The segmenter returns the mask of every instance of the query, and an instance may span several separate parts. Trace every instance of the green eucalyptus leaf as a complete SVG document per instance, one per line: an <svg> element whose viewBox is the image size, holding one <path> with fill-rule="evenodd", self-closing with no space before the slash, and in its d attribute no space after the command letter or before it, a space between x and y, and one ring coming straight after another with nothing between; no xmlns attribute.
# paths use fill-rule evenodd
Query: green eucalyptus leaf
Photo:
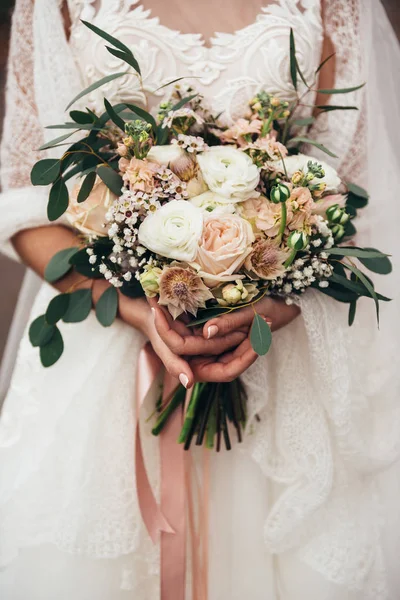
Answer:
<svg viewBox="0 0 400 600"><path fill-rule="evenodd" d="M392 264L390 260L386 255L381 257L371 258L362 258L364 257L359 258L360 262L368 269L373 272L384 275L392 273ZM371 248L367 248L366 250L376 251L375 249Z"/></svg>
<svg viewBox="0 0 400 600"><path fill-rule="evenodd" d="M291 139L290 141L294 143L305 143L314 146L327 154L332 157L337 158L337 156L322 144L303 136L299 136Z"/></svg>
<svg viewBox="0 0 400 600"><path fill-rule="evenodd" d="M316 249L316 252L326 252L333 255L352 256L358 258L381 258L389 256L377 250L372 249L368 249L353 247L344 246L342 247L335 247L328 249Z"/></svg>
<svg viewBox="0 0 400 600"><path fill-rule="evenodd" d="M337 110L359 110L358 107L354 106L350 106L330 105L316 105L315 109L316 108L317 108L324 112L329 112Z"/></svg>
<svg viewBox="0 0 400 600"><path fill-rule="evenodd" d="M365 207L368 203L368 199L354 194L351 192L349 192L346 202L346 207L350 205L356 209L360 209Z"/></svg>
<svg viewBox="0 0 400 600"><path fill-rule="evenodd" d="M72 120L81 125L84 124L92 124L96 120L96 116L91 113L86 112L77 110L72 110L69 114Z"/></svg>
<svg viewBox="0 0 400 600"><path fill-rule="evenodd" d="M357 301L352 301L354 302L351 302L349 307L348 322L349 326L352 326L354 322L356 311L357 305Z"/></svg>
<svg viewBox="0 0 400 600"><path fill-rule="evenodd" d="M36 186L41 185L48 185L54 182L58 177L60 170L60 159L50 159L44 159L36 162L31 171L31 183Z"/></svg>
<svg viewBox="0 0 400 600"><path fill-rule="evenodd" d="M179 77L162 85L155 90L154 91L153 93L155 93L162 89L180 81L188 77L184 77Z"/></svg>
<svg viewBox="0 0 400 600"><path fill-rule="evenodd" d="M73 98L68 105L65 110L67 110L79 99L95 90L109 82L114 80L127 74L126 72L117 72L119 73L114 73L104 77L96 82L95 82L86 88Z"/></svg>
<svg viewBox="0 0 400 600"><path fill-rule="evenodd" d="M145 121L151 124L154 131L156 130L157 126L156 120L154 118L149 112L133 104L127 103L124 105L139 117Z"/></svg>
<svg viewBox="0 0 400 600"><path fill-rule="evenodd" d="M52 186L50 191L48 204L47 207L47 214L49 221L54 221L61 217L68 208L69 200L69 196L67 187L63 179L59 177Z"/></svg>
<svg viewBox="0 0 400 600"><path fill-rule="evenodd" d="M324 288L319 287L318 283L316 282L310 286L342 303L350 303L353 301L358 299L359 295L352 291L345 289L342 287L337 287L331 284L328 287Z"/></svg>
<svg viewBox="0 0 400 600"><path fill-rule="evenodd" d="M115 111L112 106L106 98L104 98L104 104L107 112L110 117L111 120L123 131L125 131L125 122Z"/></svg>
<svg viewBox="0 0 400 600"><path fill-rule="evenodd" d="M58 137L48 142L47 142L38 148L38 151L49 149L53 147L57 147L62 142L70 137L79 130L77 125L74 130L73 130L68 133Z"/></svg>
<svg viewBox="0 0 400 600"><path fill-rule="evenodd" d="M317 69L316 68L315 74L319 74L318 73L324 66L328 61L334 57L336 53L334 52L331 54L321 62Z"/></svg>
<svg viewBox="0 0 400 600"><path fill-rule="evenodd" d="M82 23L92 31L117 48L127 53L131 53L131 49L117 39L98 27L84 20L81 20Z"/></svg>
<svg viewBox="0 0 400 600"><path fill-rule="evenodd" d="M183 107L192 100L198 96L198 93L194 93L196 94L193 94L183 98L174 105L172 109L174 111L178 110Z"/></svg>
<svg viewBox="0 0 400 600"><path fill-rule="evenodd" d="M87 199L91 192L95 183L96 179L96 171L90 171L86 176L81 185L77 198L77 202L79 203L83 202Z"/></svg>
<svg viewBox="0 0 400 600"><path fill-rule="evenodd" d="M115 171L111 167L107 167L104 165L102 165L97 168L97 172L101 179L112 192L119 197L121 194L121 189L123 185L123 181L121 176Z"/></svg>
<svg viewBox="0 0 400 600"><path fill-rule="evenodd" d="M321 93L329 95L336 94L343 94L352 92L360 89L365 86L365 83L364 83L357 86L347 88L337 89L320 89L316 92Z"/></svg>
<svg viewBox="0 0 400 600"><path fill-rule="evenodd" d="M290 40L289 44L290 60L290 73L292 82L296 91L297 89L297 68L296 51L294 35L293 29L291 27L290 32Z"/></svg>
<svg viewBox="0 0 400 600"><path fill-rule="evenodd" d="M86 319L91 311L92 305L92 293L91 289L81 289L83 290L78 290L70 294L69 305L67 310L63 317L63 321L67 323L73 323L80 322Z"/></svg>
<svg viewBox="0 0 400 600"><path fill-rule="evenodd" d="M124 282L122 286L119 290L126 296L132 298L139 298L145 296L143 289L139 281L133 278L130 282Z"/></svg>
<svg viewBox="0 0 400 600"><path fill-rule="evenodd" d="M268 351L271 345L272 341L272 337L271 330L269 326L263 318L256 312L253 321L250 332L250 339L251 345L254 351L259 355L265 355Z"/></svg>
<svg viewBox="0 0 400 600"><path fill-rule="evenodd" d="M105 327L110 326L114 321L117 315L118 307L118 293L115 287L108 287L103 293L99 299L96 305L96 316L99 322Z"/></svg>
<svg viewBox="0 0 400 600"><path fill-rule="evenodd" d="M46 266L44 274L44 278L48 283L53 283L63 277L72 267L70 260L79 250L77 247L72 247L60 251L55 254Z"/></svg>
<svg viewBox="0 0 400 600"><path fill-rule="evenodd" d="M293 123L294 125L302 127L304 126L308 126L314 123L315 121L315 117L306 117L308 118L303 118L294 120Z"/></svg>
<svg viewBox="0 0 400 600"><path fill-rule="evenodd" d="M52 337L55 329L53 325L49 324L46 320L45 315L41 315L34 320L31 324L29 328L29 339L33 347L38 347L44 345L48 343Z"/></svg>
<svg viewBox="0 0 400 600"><path fill-rule="evenodd" d="M349 191L355 195L365 199L368 200L369 196L368 192L363 188L360 186L350 182L347 182L346 184Z"/></svg>
<svg viewBox="0 0 400 600"><path fill-rule="evenodd" d="M345 237L353 237L356 235L357 231L352 221L348 221L345 226Z"/></svg>
<svg viewBox="0 0 400 600"><path fill-rule="evenodd" d="M49 367L56 363L63 353L64 347L63 339L61 334L58 328L54 325L54 332L52 337L50 341L46 344L40 347L40 356L41 362L44 367Z"/></svg>
<svg viewBox="0 0 400 600"><path fill-rule="evenodd" d="M68 308L69 304L69 293L63 293L54 297L50 302L46 311L45 317L47 322L51 325L55 325L65 314Z"/></svg>
<svg viewBox="0 0 400 600"><path fill-rule="evenodd" d="M376 310L377 321L379 327L379 300L375 290L371 282L358 268L351 264L344 263L344 266L355 274L365 287L370 293L374 301Z"/></svg>
<svg viewBox="0 0 400 600"><path fill-rule="evenodd" d="M83 130L90 130L94 129L94 125L92 124L79 124L79 125L75 122L68 122L66 123L60 124L47 126L46 129L71 129L78 130L76 129Z"/></svg>
<svg viewBox="0 0 400 600"><path fill-rule="evenodd" d="M140 67L138 62L131 52L128 53L106 46L107 51L113 55L114 56L122 60L132 67L140 76L141 74Z"/></svg>

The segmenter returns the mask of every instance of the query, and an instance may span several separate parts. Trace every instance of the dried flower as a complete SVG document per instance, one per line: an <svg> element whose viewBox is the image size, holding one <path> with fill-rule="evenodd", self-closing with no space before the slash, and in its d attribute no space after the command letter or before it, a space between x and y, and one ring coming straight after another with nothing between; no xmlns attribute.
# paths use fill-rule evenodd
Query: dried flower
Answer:
<svg viewBox="0 0 400 600"><path fill-rule="evenodd" d="M184 312L188 312L196 316L198 308L204 308L206 301L213 298L213 295L203 282L201 278L192 270L172 263L171 267L165 268L159 280L159 304L167 307L171 315L175 319Z"/></svg>
<svg viewBox="0 0 400 600"><path fill-rule="evenodd" d="M272 240L261 240L253 246L252 253L247 257L245 264L246 269L251 273L262 279L269 280L275 279L285 273L285 268L284 264L288 257L288 251L282 249Z"/></svg>

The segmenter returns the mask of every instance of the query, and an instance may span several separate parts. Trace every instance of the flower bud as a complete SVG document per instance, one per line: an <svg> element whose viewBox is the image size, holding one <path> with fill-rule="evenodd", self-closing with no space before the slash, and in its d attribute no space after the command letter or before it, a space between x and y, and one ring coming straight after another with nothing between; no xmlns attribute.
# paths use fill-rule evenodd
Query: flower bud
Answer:
<svg viewBox="0 0 400 600"><path fill-rule="evenodd" d="M222 297L225 302L229 305L235 305L240 302L242 298L242 294L240 289L236 285L232 284L227 284L222 290Z"/></svg>
<svg viewBox="0 0 400 600"><path fill-rule="evenodd" d="M140 276L140 283L146 296L150 298L156 296L159 292L159 283L160 277L162 273L162 269L155 267L148 267Z"/></svg>
<svg viewBox="0 0 400 600"><path fill-rule="evenodd" d="M278 107L281 103L279 99L275 97L272 97L270 101L271 105L271 106L276 107Z"/></svg>
<svg viewBox="0 0 400 600"><path fill-rule="evenodd" d="M330 223L337 223L343 225L347 223L350 217L346 211L337 204L334 204L326 210L326 215Z"/></svg>
<svg viewBox="0 0 400 600"><path fill-rule="evenodd" d="M282 118L286 118L290 116L290 112L289 110L285 110L282 114Z"/></svg>
<svg viewBox="0 0 400 600"><path fill-rule="evenodd" d="M287 242L288 247L294 250L298 251L302 250L306 248L309 242L309 237L305 232L297 230L292 232L289 236Z"/></svg>
<svg viewBox="0 0 400 600"><path fill-rule="evenodd" d="M332 233L336 242L338 242L343 238L345 231L344 227L340 224L337 224L332 227Z"/></svg>
<svg viewBox="0 0 400 600"><path fill-rule="evenodd" d="M292 176L292 183L295 185L299 184L303 179L304 175L305 174L301 171L296 171Z"/></svg>
<svg viewBox="0 0 400 600"><path fill-rule="evenodd" d="M277 204L286 202L290 197L291 192L285 184L279 183L272 187L270 193L270 198L273 203Z"/></svg>

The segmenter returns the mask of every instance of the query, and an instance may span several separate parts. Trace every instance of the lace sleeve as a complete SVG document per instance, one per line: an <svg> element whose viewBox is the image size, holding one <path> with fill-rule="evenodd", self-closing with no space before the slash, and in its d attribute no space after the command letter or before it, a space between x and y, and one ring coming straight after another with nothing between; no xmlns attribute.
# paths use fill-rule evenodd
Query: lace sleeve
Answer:
<svg viewBox="0 0 400 600"><path fill-rule="evenodd" d="M0 221L0 242L7 254L9 249L3 246L12 235L21 229L46 223L46 204L47 190L42 188L33 188L30 183L30 170L35 161L45 156L36 150L43 142L43 135L35 101L34 83L33 12L34 0L17 0L13 16L8 65L8 74L6 90L6 106L3 135L1 147L1 183L3 192L0 196L0 204L2 217Z"/></svg>
<svg viewBox="0 0 400 600"><path fill-rule="evenodd" d="M313 128L311 137L323 143L339 157L330 160L340 173L343 179L354 181L360 180L365 173L367 164L366 141L366 87L350 93L332 96L332 104L339 104L343 106L357 106L359 110L344 110L327 112L319 116ZM336 68L335 73L335 88L339 89L353 87L366 81L366 68L363 50L363 38L361 12L361 0L324 0L324 23L325 35L330 38L334 47ZM362 10L368 10L368 6L364 6ZM311 153L316 154L315 147ZM321 158L327 157L321 154Z"/></svg>

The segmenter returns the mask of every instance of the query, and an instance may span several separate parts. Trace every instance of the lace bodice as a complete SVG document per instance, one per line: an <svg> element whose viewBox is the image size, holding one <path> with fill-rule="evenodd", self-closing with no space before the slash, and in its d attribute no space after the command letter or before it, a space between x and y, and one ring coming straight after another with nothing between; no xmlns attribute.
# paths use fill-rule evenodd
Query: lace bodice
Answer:
<svg viewBox="0 0 400 600"><path fill-rule="evenodd" d="M293 97L294 90L290 80L288 43L290 26L295 29L299 63L306 77L311 80L320 58L322 38L322 25L320 11L320 0L279 1L262 9L254 23L233 33L216 33L208 48L200 34L183 34L163 26L158 19L140 5L139 0L121 0L114 2L101 1L97 10L92 1L69 0L72 25L70 42L74 55L79 58L79 66L85 85L89 84L115 71L121 70L123 63L105 50L103 41L81 24L80 19L88 20L116 36L132 48L141 66L143 77L143 87L154 103L159 102L162 96L169 93L169 87L153 93L160 86L176 78L185 77L199 92L203 93L215 114L223 113L223 118L229 121L243 113L250 98L261 88L288 99ZM127 98L143 103L145 99L137 79L126 77L116 86L113 81L91 95L90 102L97 108L102 108L104 95L115 101Z"/></svg>

